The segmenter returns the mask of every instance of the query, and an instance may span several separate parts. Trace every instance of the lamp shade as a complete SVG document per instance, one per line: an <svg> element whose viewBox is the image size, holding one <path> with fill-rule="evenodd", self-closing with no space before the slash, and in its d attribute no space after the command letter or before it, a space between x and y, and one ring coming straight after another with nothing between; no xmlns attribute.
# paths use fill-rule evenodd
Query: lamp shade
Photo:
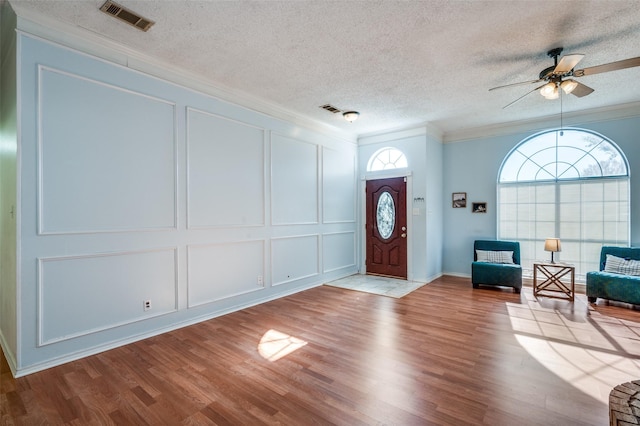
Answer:
<svg viewBox="0 0 640 426"><path fill-rule="evenodd" d="M548 251L553 252L557 252L561 251L561 243L560 239L556 238L547 238L545 241L544 251Z"/></svg>

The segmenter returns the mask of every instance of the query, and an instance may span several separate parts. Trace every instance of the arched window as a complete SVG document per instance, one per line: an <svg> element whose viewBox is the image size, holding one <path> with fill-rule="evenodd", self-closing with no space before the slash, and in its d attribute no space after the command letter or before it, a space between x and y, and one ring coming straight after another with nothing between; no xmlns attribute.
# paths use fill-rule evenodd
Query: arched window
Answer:
<svg viewBox="0 0 640 426"><path fill-rule="evenodd" d="M395 148L387 147L374 152L370 159L367 166L367 171L378 171L408 167L407 159L403 152Z"/></svg>
<svg viewBox="0 0 640 426"><path fill-rule="evenodd" d="M534 261L549 260L550 254L544 251L544 239L552 237L560 238L563 250L556 254L556 259L576 266L576 279L583 281L587 271L598 270L601 245L628 245L630 228L629 176L627 160L622 152L612 141L601 135L588 130L572 128L545 131L525 139L506 156L500 170L498 182L498 238L520 241L523 270L530 273Z"/></svg>

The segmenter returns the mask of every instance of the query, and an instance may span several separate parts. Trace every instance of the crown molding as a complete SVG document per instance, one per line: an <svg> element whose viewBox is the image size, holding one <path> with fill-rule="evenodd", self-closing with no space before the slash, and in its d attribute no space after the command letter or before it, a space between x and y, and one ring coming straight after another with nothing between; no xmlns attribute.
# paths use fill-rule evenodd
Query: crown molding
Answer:
<svg viewBox="0 0 640 426"><path fill-rule="evenodd" d="M17 30L23 34L30 35L81 53L128 68L133 70L242 107L328 136L350 144L357 144L357 135L293 112L280 106L247 93L208 81L202 77L177 66L157 59L138 51L125 46L103 35L83 27L62 22L37 13L22 10L18 7L14 9L17 16Z"/></svg>
<svg viewBox="0 0 640 426"><path fill-rule="evenodd" d="M555 114L534 119L511 122L473 128L450 132L444 134L443 143L452 143L499 136L503 136L518 133L541 131L553 127L558 127L559 114ZM574 126L589 123L609 121L640 116L640 101L617 105L597 108L575 112L562 113L562 126Z"/></svg>
<svg viewBox="0 0 640 426"><path fill-rule="evenodd" d="M417 126L406 127L365 134L358 137L358 145L366 145L384 142L418 136L424 136L429 137L441 143L443 142L443 132L439 129L431 124L427 123L423 123Z"/></svg>

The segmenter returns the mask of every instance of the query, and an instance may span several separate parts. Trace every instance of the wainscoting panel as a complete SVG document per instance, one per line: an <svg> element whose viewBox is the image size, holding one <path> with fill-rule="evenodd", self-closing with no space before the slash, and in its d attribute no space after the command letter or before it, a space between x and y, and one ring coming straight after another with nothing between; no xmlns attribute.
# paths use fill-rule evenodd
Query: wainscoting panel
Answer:
<svg viewBox="0 0 640 426"><path fill-rule="evenodd" d="M273 285L283 284L289 282L318 275L319 271L319 235L304 235L304 236L273 238L271 242L272 264L272 281Z"/></svg>
<svg viewBox="0 0 640 426"><path fill-rule="evenodd" d="M169 102L50 68L39 66L38 107L38 168L39 200L38 221L40 234L54 234L176 228L176 172L175 105Z"/></svg>
<svg viewBox="0 0 640 426"><path fill-rule="evenodd" d="M230 226L259 226L264 224L265 195L264 168L265 161L264 130L259 128L187 107L188 193L188 228L196 228Z"/></svg>
<svg viewBox="0 0 640 426"><path fill-rule="evenodd" d="M66 257L38 258L38 309L39 313L38 334L40 346L127 324L135 321L176 311L177 307L177 263L176 248L159 250ZM151 309L145 310L144 301L150 301Z"/></svg>
<svg viewBox="0 0 640 426"><path fill-rule="evenodd" d="M265 242L261 240L209 245L193 245L188 247L188 304L190 308L226 298L263 289L265 280L264 264L265 248Z"/></svg>
<svg viewBox="0 0 640 426"><path fill-rule="evenodd" d="M310 224L318 222L318 146L312 144L285 137L272 132L271 144L272 180L272 223L276 225L299 224ZM297 200L293 204L290 200Z"/></svg>
<svg viewBox="0 0 640 426"><path fill-rule="evenodd" d="M350 156L336 150L324 147L323 150L322 170L323 170L323 223L355 222L356 214L356 190L355 155Z"/></svg>
<svg viewBox="0 0 640 426"><path fill-rule="evenodd" d="M346 232L339 232L327 234L323 234L323 272L329 272L345 268L356 266L356 236L354 231L348 231Z"/></svg>
<svg viewBox="0 0 640 426"><path fill-rule="evenodd" d="M353 221L352 203L342 204L353 187L353 159L357 151L357 139L309 122L276 118L266 110L259 111L179 85L191 80L164 80L129 67L141 59L124 56L121 64L17 31L18 57L17 112L19 116L15 189L19 203L3 212L17 230L15 289L16 306L8 327L15 331L16 351L8 351L18 374L22 375L201 321L307 289L354 272L351 236L327 236L332 249L324 250L321 235L357 232L358 224ZM322 183L327 183L329 208L323 208ZM322 169L323 146L332 149L326 153L327 165ZM152 308L145 310L143 302L149 300ZM322 223L323 211L330 223Z"/></svg>

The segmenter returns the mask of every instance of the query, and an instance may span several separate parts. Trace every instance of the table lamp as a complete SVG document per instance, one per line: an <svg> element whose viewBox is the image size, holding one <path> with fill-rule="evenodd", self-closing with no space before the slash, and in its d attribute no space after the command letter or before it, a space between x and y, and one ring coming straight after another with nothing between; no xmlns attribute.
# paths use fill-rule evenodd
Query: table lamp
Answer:
<svg viewBox="0 0 640 426"><path fill-rule="evenodd" d="M558 252L561 251L561 242L559 238L547 238L545 241L544 251L550 251L551 253L551 263L555 263L553 255L554 255L554 252Z"/></svg>

